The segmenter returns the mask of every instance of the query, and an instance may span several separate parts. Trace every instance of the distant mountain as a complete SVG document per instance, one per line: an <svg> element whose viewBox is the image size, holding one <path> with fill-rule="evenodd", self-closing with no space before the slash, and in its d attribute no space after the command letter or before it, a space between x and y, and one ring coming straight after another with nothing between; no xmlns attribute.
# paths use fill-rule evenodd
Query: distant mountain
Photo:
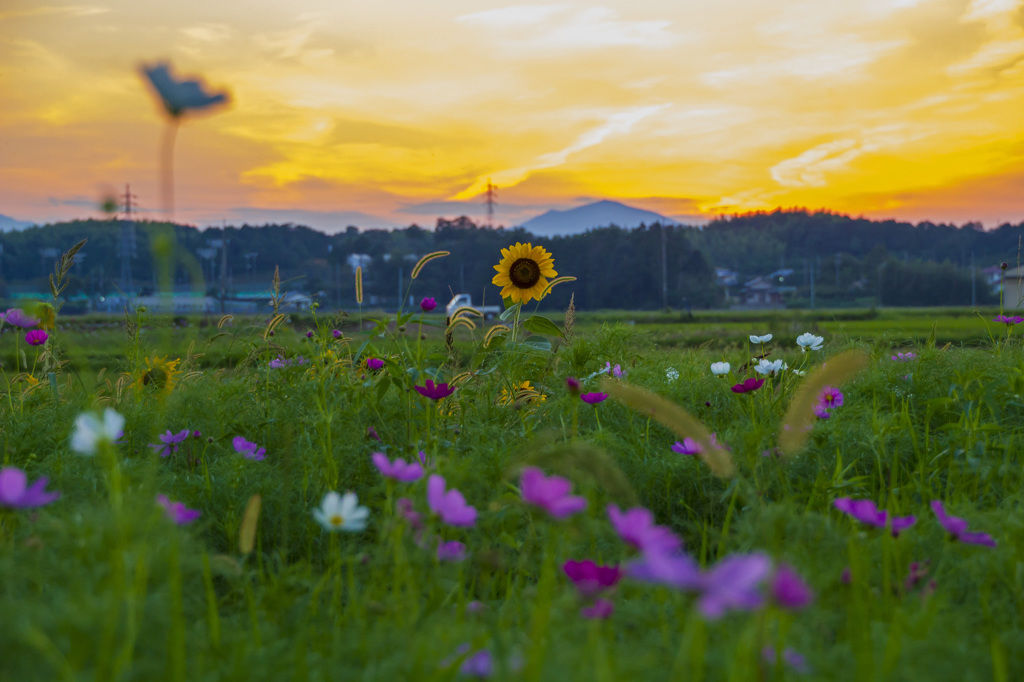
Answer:
<svg viewBox="0 0 1024 682"><path fill-rule="evenodd" d="M613 225L625 228L633 228L643 223L648 225L657 222L674 225L676 221L653 212L634 208L618 202L607 200L603 200L564 211L550 210L523 223L521 227L538 236L557 236L583 233L592 228Z"/></svg>
<svg viewBox="0 0 1024 682"><path fill-rule="evenodd" d="M0 232L19 230L25 229L34 225L34 223L24 221L20 221L0 213Z"/></svg>

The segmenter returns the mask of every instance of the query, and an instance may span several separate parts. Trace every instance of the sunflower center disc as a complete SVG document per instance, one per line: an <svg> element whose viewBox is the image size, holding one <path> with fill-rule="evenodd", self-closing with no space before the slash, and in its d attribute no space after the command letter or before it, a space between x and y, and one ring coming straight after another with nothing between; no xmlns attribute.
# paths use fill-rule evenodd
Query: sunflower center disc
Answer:
<svg viewBox="0 0 1024 682"><path fill-rule="evenodd" d="M539 280L541 276L540 266L533 260L528 258L520 258L513 263L508 274L513 285L521 289L528 289L534 286Z"/></svg>

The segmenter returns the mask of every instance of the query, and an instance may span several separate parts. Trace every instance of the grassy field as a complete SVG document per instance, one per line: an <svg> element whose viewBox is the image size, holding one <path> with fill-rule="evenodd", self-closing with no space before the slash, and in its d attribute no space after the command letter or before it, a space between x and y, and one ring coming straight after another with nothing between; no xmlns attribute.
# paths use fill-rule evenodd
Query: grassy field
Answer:
<svg viewBox="0 0 1024 682"><path fill-rule="evenodd" d="M448 346L438 315L364 313L365 323L330 315L270 319L60 318L47 346L27 347L20 332L0 334L5 388L0 398L5 470L0 485L0 675L2 680L666 680L1015 680L1024 678L1024 362L1019 332L990 321L997 311L876 311L709 313L683 320L678 313L580 313L569 335L559 313L550 324L508 317L505 330L457 327ZM14 468L61 495L44 503L18 487ZM88 421L105 409L124 417L123 436ZM330 507L330 492L353 492L367 512ZM794 340L807 331L823 337L821 350L802 351ZM784 365L754 370L750 358L767 350ZM420 467L394 477L390 462L399 458ZM894 537L892 516L915 520ZM770 334L772 341L752 346L747 336ZM711 373L716 360L731 364L722 376ZM452 391L431 396L428 379ZM935 501L964 523L936 514ZM587 402L566 382L577 378ZM634 512L620 520L610 506Z"/></svg>

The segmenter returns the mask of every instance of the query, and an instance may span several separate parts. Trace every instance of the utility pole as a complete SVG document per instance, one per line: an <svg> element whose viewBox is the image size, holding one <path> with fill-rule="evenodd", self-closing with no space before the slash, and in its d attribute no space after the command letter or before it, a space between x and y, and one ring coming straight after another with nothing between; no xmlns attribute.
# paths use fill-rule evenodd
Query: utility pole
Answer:
<svg viewBox="0 0 1024 682"><path fill-rule="evenodd" d="M487 182L485 196L485 204L487 212L487 228L493 228L494 208L495 210L497 191L497 187L491 183L490 177Z"/></svg>
<svg viewBox="0 0 1024 682"><path fill-rule="evenodd" d="M226 220L222 220L222 227L223 232L222 245L221 282L221 313L225 314L226 300L228 292L227 263L227 252L228 242L226 229Z"/></svg>
<svg viewBox="0 0 1024 682"><path fill-rule="evenodd" d="M974 307L977 305L976 300L976 285L975 262L974 253L972 250L971 255L971 306Z"/></svg>
<svg viewBox="0 0 1024 682"><path fill-rule="evenodd" d="M660 224L661 242L661 259L662 281L662 287L663 309L668 310L667 266L667 242L666 225Z"/></svg>
<svg viewBox="0 0 1024 682"><path fill-rule="evenodd" d="M130 184L126 184L124 193L121 198L124 216L121 229L120 248L120 287L125 295L131 295L134 289L132 277L132 260L135 255L136 241L133 218L133 209L137 208L136 197L130 190Z"/></svg>
<svg viewBox="0 0 1024 682"><path fill-rule="evenodd" d="M402 289L403 283L403 270L402 266L399 266L398 271L398 282L397 299L397 303L396 310L400 310L403 304L403 293Z"/></svg>

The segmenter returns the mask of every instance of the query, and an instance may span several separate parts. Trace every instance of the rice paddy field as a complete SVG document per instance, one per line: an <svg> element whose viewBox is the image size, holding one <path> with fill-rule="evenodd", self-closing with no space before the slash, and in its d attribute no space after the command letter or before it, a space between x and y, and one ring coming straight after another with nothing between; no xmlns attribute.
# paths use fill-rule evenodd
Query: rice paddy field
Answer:
<svg viewBox="0 0 1024 682"><path fill-rule="evenodd" d="M1017 317L994 322L1000 311L926 310L651 313L566 311L537 315L516 304L494 326L466 311L448 324L434 311L285 314L246 318L172 318L138 313L116 318L51 318L47 307L7 313L0 339L3 470L0 474L0 679L5 680L736 680L1018 680L1024 678L1024 360Z"/></svg>

